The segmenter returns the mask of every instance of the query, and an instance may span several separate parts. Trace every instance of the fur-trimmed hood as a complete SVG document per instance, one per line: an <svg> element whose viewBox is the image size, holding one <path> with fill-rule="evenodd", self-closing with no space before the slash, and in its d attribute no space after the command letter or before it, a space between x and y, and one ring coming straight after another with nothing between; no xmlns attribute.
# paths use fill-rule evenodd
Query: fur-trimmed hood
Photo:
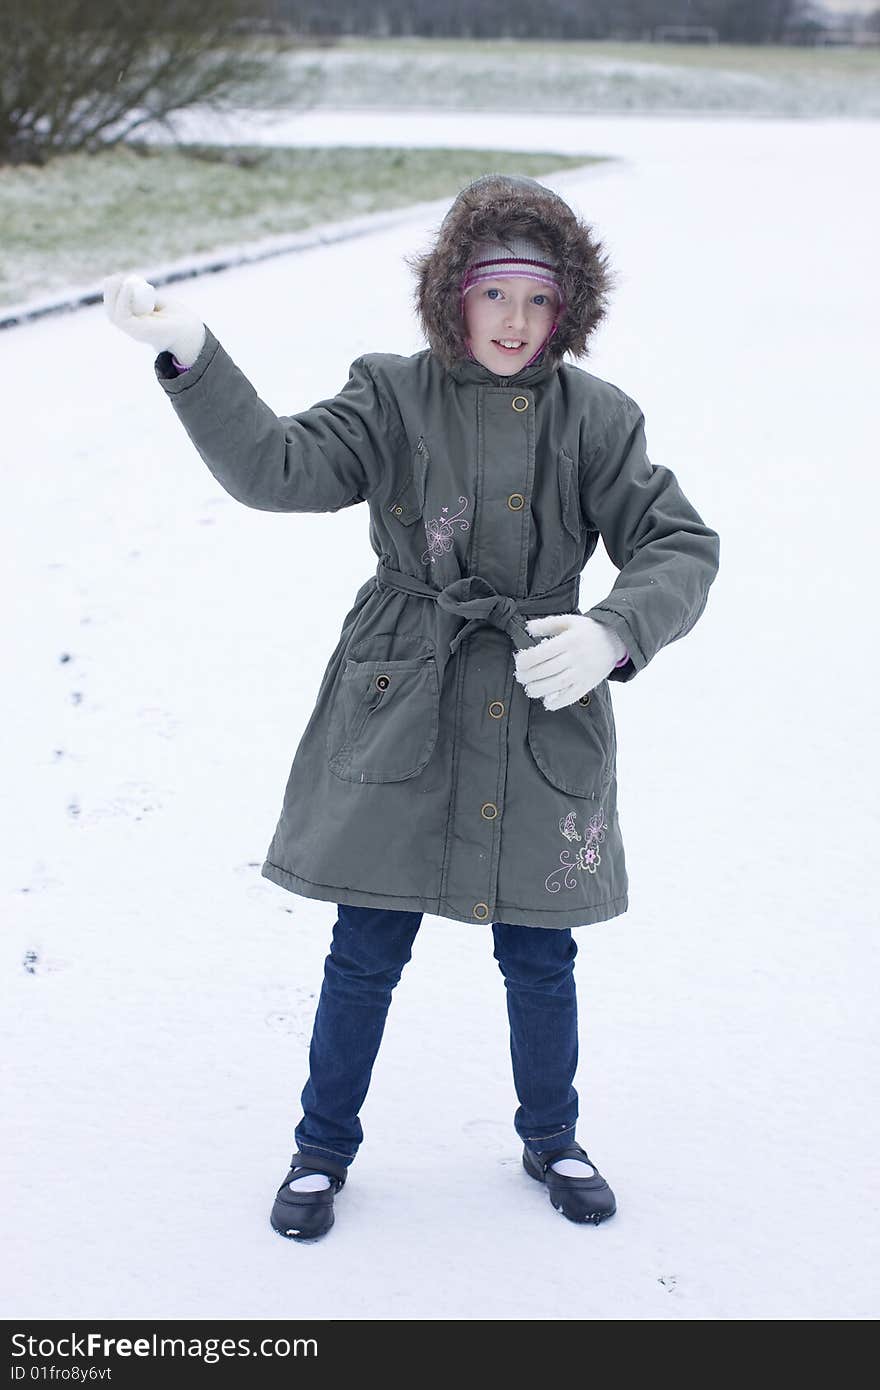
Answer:
<svg viewBox="0 0 880 1390"><path fill-rule="evenodd" d="M564 303L557 329L544 352L557 366L566 351L578 359L588 354L587 340L605 316L613 278L603 246L560 196L527 176L490 173L477 178L459 193L442 221L433 249L404 259L416 275L415 307L429 346L447 368L468 356L460 297L462 280L477 245L487 240L502 241L511 236L527 237L545 250L557 263Z"/></svg>

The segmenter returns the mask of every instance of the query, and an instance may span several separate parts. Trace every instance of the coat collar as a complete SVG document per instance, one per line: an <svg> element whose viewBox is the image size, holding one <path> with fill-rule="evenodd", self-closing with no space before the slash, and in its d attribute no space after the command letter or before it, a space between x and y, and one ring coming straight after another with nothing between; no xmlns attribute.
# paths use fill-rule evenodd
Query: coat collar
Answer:
<svg viewBox="0 0 880 1390"><path fill-rule="evenodd" d="M457 382L482 385L519 387L534 385L549 379L559 367L560 359L551 357L545 352L538 361L510 375L499 375L492 372L480 362L464 358L459 359L446 369Z"/></svg>

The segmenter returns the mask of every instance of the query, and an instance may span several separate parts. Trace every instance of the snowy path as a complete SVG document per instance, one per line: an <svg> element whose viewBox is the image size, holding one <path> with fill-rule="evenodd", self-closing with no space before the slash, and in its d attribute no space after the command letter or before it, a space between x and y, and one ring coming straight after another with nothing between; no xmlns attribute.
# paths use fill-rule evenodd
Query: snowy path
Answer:
<svg viewBox="0 0 880 1390"><path fill-rule="evenodd" d="M294 750L353 594L375 566L364 507L333 515L272 515L244 509L223 493L197 457L153 378L150 351L113 333L99 307L0 333L4 426L7 691L2 1043L10 1137L4 1147L6 1317L797 1319L876 1317L877 835L876 655L877 357L877 125L862 123L474 117L319 116L297 120L293 139L494 145L623 154L622 164L554 182L605 237L622 283L587 368L625 388L645 408L652 459L667 464L722 540L721 571L702 622L614 696L620 742L620 801L633 903L625 917L577 931L581 1038L579 1137L618 1192L619 1215L599 1230L567 1224L520 1168L502 985L488 930L427 916L394 1003L363 1120L366 1138L326 1242L302 1249L269 1231L268 1209L289 1157L333 908L288 894L259 877ZM424 244L432 227L423 210L411 224L179 286L276 410L297 411L340 387L362 350L417 351L404 253ZM582 610L605 594L615 574L603 551L582 578ZM327 573L321 607L306 580L311 559Z"/></svg>

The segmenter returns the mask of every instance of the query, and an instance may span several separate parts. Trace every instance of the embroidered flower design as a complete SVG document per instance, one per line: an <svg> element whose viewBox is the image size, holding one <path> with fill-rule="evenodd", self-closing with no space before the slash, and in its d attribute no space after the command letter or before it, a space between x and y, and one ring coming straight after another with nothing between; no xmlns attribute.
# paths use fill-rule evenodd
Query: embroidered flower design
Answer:
<svg viewBox="0 0 880 1390"><path fill-rule="evenodd" d="M591 842L578 851L578 861L581 868L586 869L591 873L595 873L601 861L600 857L594 843Z"/></svg>
<svg viewBox="0 0 880 1390"><path fill-rule="evenodd" d="M459 522L462 530L469 529L470 522L461 518L468 505L468 498L458 497L462 509L452 517L448 516L449 507L443 507L439 518L433 518L425 523L425 529L428 540L428 549L421 557L423 563L435 563L437 557L450 551L453 545L455 523Z"/></svg>
<svg viewBox="0 0 880 1390"><path fill-rule="evenodd" d="M582 843L577 850L564 849L559 856L560 868L553 870L545 880L545 887L550 892L558 892L563 885L571 889L577 887L578 881L576 870L585 870L594 875L602 861L597 847L605 840L605 833L608 827L603 808L599 807L598 811L590 817ZM575 828L576 812L571 811L559 821L560 832L567 839L580 841L581 837ZM559 874L563 874L562 882L552 882Z"/></svg>

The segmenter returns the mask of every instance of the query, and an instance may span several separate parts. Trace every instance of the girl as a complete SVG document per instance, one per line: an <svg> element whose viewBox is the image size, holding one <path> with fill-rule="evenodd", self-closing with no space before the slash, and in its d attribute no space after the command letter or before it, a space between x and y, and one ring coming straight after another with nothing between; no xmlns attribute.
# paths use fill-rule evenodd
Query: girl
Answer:
<svg viewBox="0 0 880 1390"><path fill-rule="evenodd" d="M632 680L664 646L687 634L703 611L719 560L719 536L703 523L670 470L648 461L642 410L623 390L561 359L586 355L588 339L605 315L611 277L603 247L560 197L530 178L489 174L463 188L444 218L432 250L407 259L416 276L416 305L429 347L411 356L369 352L355 360L340 392L292 416L278 416L263 402L212 332L189 309L132 277L113 275L105 284L106 309L117 326L156 348L155 375L202 459L223 487L246 506L272 511L335 511L367 500L377 567L355 596L296 752L262 876L292 892L338 905L313 1031L295 1151L271 1211L273 1229L295 1239L314 1239L334 1224L334 1200L363 1139L360 1117L391 1000L424 913L492 928L495 956L505 981L522 1164L569 1220L599 1223L617 1210L613 1192L576 1139L578 1039L572 928L612 919L628 908L628 882L617 809L616 734L609 682ZM585 614L578 612L579 576L601 537L619 574L609 594Z"/></svg>

